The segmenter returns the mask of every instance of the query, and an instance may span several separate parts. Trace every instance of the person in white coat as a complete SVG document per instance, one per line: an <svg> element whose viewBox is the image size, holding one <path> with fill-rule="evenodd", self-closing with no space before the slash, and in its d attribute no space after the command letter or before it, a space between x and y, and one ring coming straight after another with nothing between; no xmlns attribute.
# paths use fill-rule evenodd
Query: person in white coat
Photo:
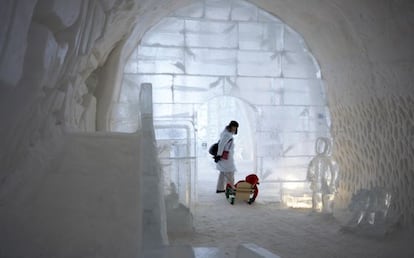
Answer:
<svg viewBox="0 0 414 258"><path fill-rule="evenodd" d="M225 128L220 135L220 139L218 144L218 148L217 155L213 157L216 163L216 167L220 172L218 179L216 190L216 193L220 193L225 192L225 186L229 183L234 186L234 175L236 168L234 162L234 144L233 135L237 134L238 129L239 125L237 121L231 121Z"/></svg>

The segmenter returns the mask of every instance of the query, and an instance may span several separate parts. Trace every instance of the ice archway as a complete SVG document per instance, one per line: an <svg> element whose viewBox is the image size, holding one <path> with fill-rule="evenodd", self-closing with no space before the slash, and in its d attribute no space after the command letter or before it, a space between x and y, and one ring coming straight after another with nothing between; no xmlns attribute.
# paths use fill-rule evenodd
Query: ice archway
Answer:
<svg viewBox="0 0 414 258"><path fill-rule="evenodd" d="M261 176L263 182L273 183L274 192L279 192L280 182L305 180L306 167L310 157L314 155L314 142L318 136L329 137L329 115L320 68L301 36L278 18L248 2L227 0L218 2L210 1L198 2L178 10L164 18L156 25L144 34L138 46L132 53L125 65L119 101L113 108L111 130L128 132L137 130L138 105L139 99L136 95L139 91L141 82L153 84L154 120L184 120L191 121L195 127L203 127L207 122L221 127L232 117L222 117L224 106L208 106L210 115L208 120L196 118L196 112L203 103L215 96L231 96L239 98L251 104L257 112L257 117L245 119L250 124L254 123L253 142L244 148L254 149L254 166L240 167L240 171L254 171ZM199 135L195 144L198 148L203 143L212 144L211 139L201 139ZM200 157L206 156L206 152L199 151L196 155ZM280 199L275 196L275 201Z"/></svg>

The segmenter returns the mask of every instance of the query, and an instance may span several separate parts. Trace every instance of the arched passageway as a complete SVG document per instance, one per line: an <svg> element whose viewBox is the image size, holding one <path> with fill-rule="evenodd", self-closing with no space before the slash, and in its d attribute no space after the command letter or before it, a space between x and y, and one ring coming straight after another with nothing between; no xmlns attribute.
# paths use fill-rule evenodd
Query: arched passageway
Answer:
<svg viewBox="0 0 414 258"><path fill-rule="evenodd" d="M329 137L329 115L320 68L301 36L279 19L254 5L243 1L232 1L210 2L196 2L176 11L163 19L146 33L125 64L122 84L119 99L112 113L112 130L124 132L133 131L137 129L136 118L139 113L138 108L140 84L144 82L152 83L154 88L154 120L165 120L186 121L194 124L197 136L191 144L196 146L197 171L192 171L192 176L206 174L206 168L214 171L214 165L204 161L209 158L205 148L214 142L228 121L241 119L241 134L237 143L240 152L242 148L251 154L247 159L240 155L236 159L238 163L239 179L252 172L260 176L262 184L262 197L274 202L280 201L284 186L297 190L296 196L302 196L309 191L306 176L307 165L314 154L314 143L317 137ZM241 99L253 108L255 113L244 114L246 108L228 98L223 98L203 110L202 106L209 98L222 96L235 97ZM247 142L243 137L244 129L249 133ZM216 129L205 132L206 127Z"/></svg>
<svg viewBox="0 0 414 258"><path fill-rule="evenodd" d="M124 257L138 256L144 240L155 245L164 243L164 225L162 221L162 200L158 199L147 206L142 204L148 193L135 188L143 175L158 169L156 161L147 163L155 166L144 169L142 165L155 151L150 144L143 146L139 144L142 127L133 135L106 133L111 130L112 111L120 110L119 100L125 64L145 33L164 18L187 6L208 4L201 15L206 14L214 20L223 13L219 7L224 1L210 0L93 0L89 1L41 0L5 0L1 2L0 31L0 125L0 255L12 257L37 257L99 256ZM410 0L390 1L284 0L249 0L247 6L254 5L275 16L302 35L321 68L332 122L331 135L335 141L333 149L341 170L341 181L335 204L335 218L341 218L353 195L361 189L388 188L393 194L391 208L403 230L414 225L413 183L414 151L412 144L414 94L412 84L413 51L414 5ZM400 246L413 235L409 235L404 239L386 238L384 246L394 246L399 253L406 250ZM143 224L152 226L151 237L142 237ZM249 9L238 8L236 17L244 16ZM367 245L368 254L373 254L378 245ZM259 70L249 65L239 71L247 72ZM254 42L244 41L244 47L258 47ZM192 134L186 122L179 129ZM227 86L235 85L236 80L229 80L225 81ZM153 176L152 186L157 186L157 177ZM233 0L226 10L239 1ZM252 60L245 55L246 65ZM184 67L178 63L174 70ZM256 36L265 30L254 31ZM190 94L195 98L201 94ZM146 221L140 219L144 213Z"/></svg>

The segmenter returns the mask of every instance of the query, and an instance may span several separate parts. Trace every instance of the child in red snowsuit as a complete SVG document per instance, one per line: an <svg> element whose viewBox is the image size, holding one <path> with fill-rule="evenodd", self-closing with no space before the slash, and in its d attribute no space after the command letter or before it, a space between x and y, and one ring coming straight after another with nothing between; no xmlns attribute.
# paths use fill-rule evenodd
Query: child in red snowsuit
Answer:
<svg viewBox="0 0 414 258"><path fill-rule="evenodd" d="M238 184L241 182L246 182L251 184L254 191L253 195L249 201L249 204L253 203L255 200L257 196L259 191L257 185L259 185L259 179L256 174L251 174L247 176L246 176L245 180L241 180L237 182L234 186L234 187L230 184L228 183L226 187L227 188L229 188L236 189Z"/></svg>

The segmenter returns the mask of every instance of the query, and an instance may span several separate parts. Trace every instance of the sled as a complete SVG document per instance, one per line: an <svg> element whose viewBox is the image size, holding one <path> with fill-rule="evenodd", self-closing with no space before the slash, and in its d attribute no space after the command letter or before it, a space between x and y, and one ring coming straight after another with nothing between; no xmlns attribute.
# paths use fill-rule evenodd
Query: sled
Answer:
<svg viewBox="0 0 414 258"><path fill-rule="evenodd" d="M254 191L253 187L250 183L246 182L241 182L239 183L238 183L236 188L230 187L232 186L228 186L227 185L225 194L227 199L232 205L234 204L236 200L239 201L245 201L250 204L252 203L252 199L251 199L254 193Z"/></svg>

